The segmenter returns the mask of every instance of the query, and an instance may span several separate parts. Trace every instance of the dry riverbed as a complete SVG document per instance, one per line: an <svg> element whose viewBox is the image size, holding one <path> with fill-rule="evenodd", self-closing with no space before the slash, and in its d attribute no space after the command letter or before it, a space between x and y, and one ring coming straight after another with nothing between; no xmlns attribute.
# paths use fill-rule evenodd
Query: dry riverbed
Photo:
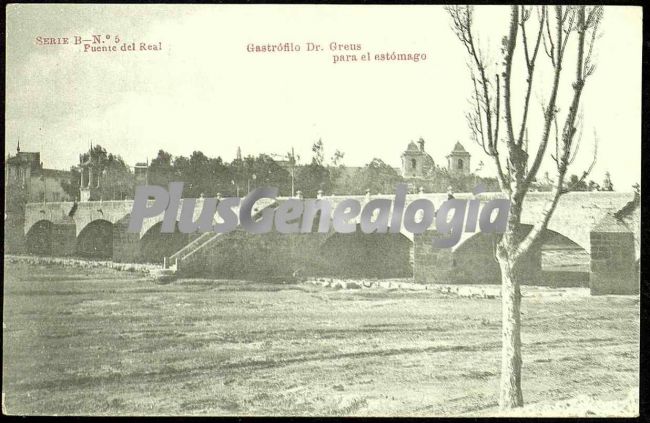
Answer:
<svg viewBox="0 0 650 423"><path fill-rule="evenodd" d="M413 289L376 286L372 289L338 289L313 283L285 284L183 278L168 285L155 285L146 275L107 268L72 268L57 264L5 263L4 289L3 396L4 412L12 414L111 415L171 414L176 415L404 415L423 416L491 414L497 402L500 341L500 300L489 295L459 295L445 289ZM575 397L585 396L602 405L607 401L625 400L638 385L639 357L639 296L589 296L586 290L525 289L523 304L524 397L532 411L544 404L565 404L562 415L570 414ZM573 414L584 414L584 408L576 406ZM601 407L592 407L596 414L606 414Z"/></svg>

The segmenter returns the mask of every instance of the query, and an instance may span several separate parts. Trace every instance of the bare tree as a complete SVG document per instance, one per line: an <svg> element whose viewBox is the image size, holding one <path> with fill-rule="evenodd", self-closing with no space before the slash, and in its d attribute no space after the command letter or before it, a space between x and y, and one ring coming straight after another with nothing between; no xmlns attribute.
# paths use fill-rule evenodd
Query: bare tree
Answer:
<svg viewBox="0 0 650 423"><path fill-rule="evenodd" d="M511 6L508 29L502 40L501 53L504 61L497 65L489 65L475 34L473 6L448 6L447 10L452 19L452 28L467 52L473 89L471 99L472 109L467 115L468 124L473 138L494 161L501 190L510 198L511 207L506 230L496 246L496 258L500 266L502 283L502 352L500 398L499 403L502 409L523 406L521 383L521 356L520 283L523 275L523 259L531 250L545 230L562 194L567 191L563 184L567 169L575 160L580 142L580 134L576 135L582 122L579 110L581 96L587 79L594 72L593 51L603 13L602 7L573 6L534 7ZM550 200L541 216L528 233L522 231L521 218L525 198L543 161L548 155L554 161L557 173ZM543 89L549 96L543 103L541 113L535 114L530 108L532 88L539 57L546 57L548 66L552 71L552 83ZM570 99L566 113L560 113L558 98L562 71L565 67L565 51L572 37L570 50L575 49L575 63L570 67L567 63L566 70L573 69ZM524 66L523 95L521 99L513 100L513 63L516 51L521 51ZM538 137L537 152L530 158L528 152L529 120L539 118L541 130L530 138ZM521 106L518 126L513 118L513 107ZM582 174L580 181L584 181L595 162L595 147L594 156L590 166ZM547 148L552 134L555 142L554 148ZM536 14L536 23L528 22Z"/></svg>

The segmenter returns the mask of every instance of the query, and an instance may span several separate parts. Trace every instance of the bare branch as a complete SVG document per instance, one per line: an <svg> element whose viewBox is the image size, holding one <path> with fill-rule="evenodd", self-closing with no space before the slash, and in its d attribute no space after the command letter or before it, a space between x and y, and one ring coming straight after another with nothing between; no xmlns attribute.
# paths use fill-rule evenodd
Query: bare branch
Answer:
<svg viewBox="0 0 650 423"><path fill-rule="evenodd" d="M530 247L535 243L546 228L555 209L558 203L562 190L564 176L562 173L558 178L551 193L551 200L546 205L541 218L533 227L523 240L519 243L515 251L511 256L511 260L516 260L525 253L529 251Z"/></svg>
<svg viewBox="0 0 650 423"><path fill-rule="evenodd" d="M498 154L498 146L499 134L500 112L500 79L498 74L495 75L496 83L496 91L495 102L496 100L495 109L495 125L494 134L492 138L492 149L495 155Z"/></svg>
<svg viewBox="0 0 650 423"><path fill-rule="evenodd" d="M583 113L581 112L576 119L576 127L579 129L575 138L575 146L572 153L571 153L568 161L568 165L570 165L574 162L578 152L582 138L583 121Z"/></svg>
<svg viewBox="0 0 650 423"><path fill-rule="evenodd" d="M603 16L603 10L602 6L596 6L591 9L586 21L584 30L591 32L589 43L584 63L584 68L583 72L585 79L589 76L592 75L595 70L595 66L592 62L593 47L594 47L596 38L598 37L599 26Z"/></svg>
<svg viewBox="0 0 650 423"><path fill-rule="evenodd" d="M562 65L563 56L558 51L555 60L552 60L554 68L554 74L550 97L547 105L544 109L544 121L542 135L537 152L532 164L529 169L524 186L526 190L530 183L535 177L544 157L549 138L551 125L557 113L556 104L557 97ZM562 6L556 6L556 43L558 46L562 44L563 35L562 18ZM548 23L550 19L546 19L547 25L547 30L549 33L549 39L551 39L549 26Z"/></svg>
<svg viewBox="0 0 650 423"><path fill-rule="evenodd" d="M483 126L482 115L480 108L480 98L478 89L476 79L472 76L474 87L474 93L476 109L476 116L475 120L478 120L479 125L477 129L479 130L481 137L481 144L484 150L489 151L486 147L484 134L483 130Z"/></svg>
<svg viewBox="0 0 650 423"><path fill-rule="evenodd" d="M548 10L546 6L542 6L543 14L546 18L545 20L546 34L544 38L545 49L547 54L551 60L551 62L554 67L556 66L555 55L555 45L553 41L553 37L552 37L549 23L550 19L548 16ZM548 43L549 45L547 50L546 43L546 39L548 39Z"/></svg>
<svg viewBox="0 0 650 423"><path fill-rule="evenodd" d="M452 28L467 51L472 63L470 67L474 87L473 100L473 116L466 116L474 140L479 143L488 156L493 157L498 170L499 182L504 192L510 192L509 183L503 173L498 155L498 143L500 112L500 88L498 75L496 79L496 95L493 95L491 86L486 74L485 60L478 47L472 32L473 10L472 6L447 6L446 8L452 19Z"/></svg>
<svg viewBox="0 0 650 423"><path fill-rule="evenodd" d="M562 28L565 35L561 48L559 50L559 55L563 57L565 50L566 46L570 37L570 35L574 28L575 18L576 13L575 12L575 8L571 6L566 7L562 21ZM567 21L567 15L568 17L568 24Z"/></svg>
<svg viewBox="0 0 650 423"><path fill-rule="evenodd" d="M519 24L521 28L522 34L523 48L527 67L531 67L531 62L528 45L526 33L526 26L525 24L528 19L529 15L529 10L527 14L527 9L525 9L525 6L521 6L522 10L521 17Z"/></svg>
<svg viewBox="0 0 650 423"><path fill-rule="evenodd" d="M594 130L594 146L592 160L590 164L587 169L583 172L576 182L562 191L562 193L567 192L572 190L578 186L583 182L584 182L593 169L596 163L597 159L598 146L599 142L598 137L596 132Z"/></svg>
<svg viewBox="0 0 650 423"><path fill-rule="evenodd" d="M511 96L511 88L512 64L517 41L517 36L519 17L519 10L518 6L512 6L511 11L510 26L508 36L503 39L504 62L505 68L503 73L504 85L504 103L505 119L507 134L507 144L510 151L515 142L513 127Z"/></svg>
<svg viewBox="0 0 650 423"><path fill-rule="evenodd" d="M541 220L536 223L533 228L519 244L515 256L525 253L535 241L540 234L547 226L549 220L558 202L560 195L566 192L563 186L563 181L570 163L572 148L576 132L576 122L581 94L584 87L584 55L586 31L585 32L587 18L584 6L577 6L575 13L576 24L578 29L578 46L575 80L572 85L574 92L561 135L558 139L556 147L557 181L553 191L552 199L548 204ZM583 173L581 180L584 180L595 164L597 149L597 142L595 137L596 146L594 150L594 157L588 170ZM558 64L560 64L562 56L558 56Z"/></svg>
<svg viewBox="0 0 650 423"><path fill-rule="evenodd" d="M521 146L523 141L524 132L527 126L527 122L530 98L531 96L536 58L539 50L540 42L543 33L545 17L543 13L539 22L539 27L536 42L531 56L529 56L528 51L525 28L524 22L521 23L524 48L526 57L528 76L526 81L527 83L527 89L524 103L523 112L517 143Z"/></svg>
<svg viewBox="0 0 650 423"><path fill-rule="evenodd" d="M557 166L559 165L558 158L559 160L560 150L560 143L559 130L557 122L557 116L554 116L553 121L554 132L555 140L555 154L551 156L556 163L556 167Z"/></svg>

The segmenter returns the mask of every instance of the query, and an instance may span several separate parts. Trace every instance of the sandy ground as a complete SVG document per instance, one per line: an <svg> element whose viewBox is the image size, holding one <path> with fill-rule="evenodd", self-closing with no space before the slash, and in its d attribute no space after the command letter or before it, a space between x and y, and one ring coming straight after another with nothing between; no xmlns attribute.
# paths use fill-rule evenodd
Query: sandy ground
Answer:
<svg viewBox="0 0 650 423"><path fill-rule="evenodd" d="M68 268L57 265L4 264L3 411L12 414L109 415L332 415L393 416L492 415L496 413L500 344L500 299L458 295L438 289L334 289L311 283L283 285L236 281L184 280L158 286L140 274L101 268ZM561 295L526 295L522 303L525 413L567 415L629 414L629 392L638 386L639 358L639 296L590 296L579 288Z"/></svg>

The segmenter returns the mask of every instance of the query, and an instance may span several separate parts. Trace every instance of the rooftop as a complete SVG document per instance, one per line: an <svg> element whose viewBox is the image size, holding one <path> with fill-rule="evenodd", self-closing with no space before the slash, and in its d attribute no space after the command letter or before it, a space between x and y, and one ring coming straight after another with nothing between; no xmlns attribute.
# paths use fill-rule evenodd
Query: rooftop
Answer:
<svg viewBox="0 0 650 423"><path fill-rule="evenodd" d="M453 152L466 152L465 148L463 146L460 142L457 142L454 147Z"/></svg>
<svg viewBox="0 0 650 423"><path fill-rule="evenodd" d="M407 150L405 151L420 151L419 147L414 143L416 142L411 141L410 142L407 147Z"/></svg>
<svg viewBox="0 0 650 423"><path fill-rule="evenodd" d="M471 154L469 153L468 153L460 142L456 142L454 148L450 154L451 155L465 155L469 156ZM449 156L450 155L446 156L449 157Z"/></svg>
<svg viewBox="0 0 650 423"><path fill-rule="evenodd" d="M41 165L40 160L40 152L17 152L16 156L8 156L6 163L10 165L14 165L18 166L27 164L31 165L31 169L35 170L39 169Z"/></svg>

